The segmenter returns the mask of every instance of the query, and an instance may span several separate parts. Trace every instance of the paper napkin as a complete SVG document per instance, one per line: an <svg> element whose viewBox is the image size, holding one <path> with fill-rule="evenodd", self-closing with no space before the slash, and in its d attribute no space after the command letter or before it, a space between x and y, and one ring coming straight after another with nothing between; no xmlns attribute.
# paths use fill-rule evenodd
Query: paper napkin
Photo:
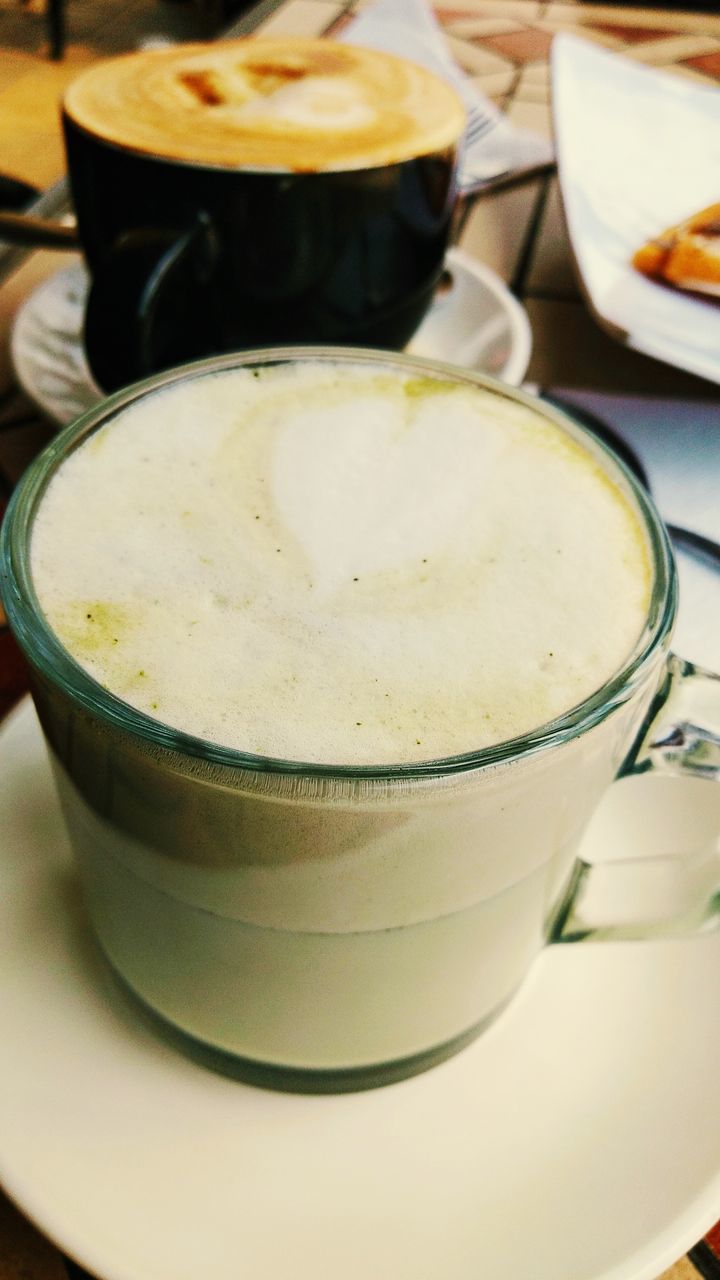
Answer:
<svg viewBox="0 0 720 1280"><path fill-rule="evenodd" d="M441 27L425 0L377 0L376 4L361 12L343 31L339 38L344 41L385 51L418 63L440 75L453 85L464 101L468 114L468 122L460 169L459 184L463 195L479 190L503 175L531 171L553 161L553 146L547 139L532 131L514 126L470 80L451 55Z"/></svg>

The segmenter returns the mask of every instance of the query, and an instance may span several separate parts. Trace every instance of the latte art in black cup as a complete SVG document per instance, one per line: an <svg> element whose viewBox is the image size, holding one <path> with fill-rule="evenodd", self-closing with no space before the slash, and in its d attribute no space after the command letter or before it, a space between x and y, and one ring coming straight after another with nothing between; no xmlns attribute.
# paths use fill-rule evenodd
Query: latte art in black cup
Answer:
<svg viewBox="0 0 720 1280"><path fill-rule="evenodd" d="M333 342L400 348L408 341L429 306L442 269L454 200L458 146L465 124L464 107L452 88L424 68L383 53L325 40L258 38L140 52L89 69L67 91L63 112L68 162L80 235L92 279L86 322L86 348L96 378L106 390L196 356L272 343Z"/></svg>
<svg viewBox="0 0 720 1280"><path fill-rule="evenodd" d="M65 98L65 112L78 125L106 141L137 152L182 163L309 173L366 168L397 163L453 146L464 125L464 109L452 88L420 66L380 52L325 40L255 38L208 46L194 45L136 54L94 67L71 86Z"/></svg>

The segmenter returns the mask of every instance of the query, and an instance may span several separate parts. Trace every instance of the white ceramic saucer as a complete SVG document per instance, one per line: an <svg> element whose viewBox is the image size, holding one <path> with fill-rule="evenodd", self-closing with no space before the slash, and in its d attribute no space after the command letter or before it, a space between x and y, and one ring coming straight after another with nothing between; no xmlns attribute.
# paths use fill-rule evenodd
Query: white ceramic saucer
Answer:
<svg viewBox="0 0 720 1280"><path fill-rule="evenodd" d="M408 348L414 354L450 362L495 376L513 385L519 385L526 373L531 351L531 331L525 311L495 273L460 250L450 250L446 262L446 277L429 312ZM11 355L19 384L47 417L61 425L73 420L103 398L87 366L82 341L83 318L87 291L87 273L79 260L45 280L26 300L16 315L11 338Z"/></svg>
<svg viewBox="0 0 720 1280"><path fill-rule="evenodd" d="M267 1092L215 1076L160 1040L115 987L88 936L37 723L26 701L0 731L0 1176L9 1194L63 1249L104 1280L300 1280L579 1280L652 1280L702 1236L720 1213L720 1018L720 935L673 943L587 945L547 950L511 1007L479 1041L440 1067L400 1084L357 1095L306 1097ZM636 814L648 798L641 790L626 802ZM611 841L621 822L616 812L601 839Z"/></svg>

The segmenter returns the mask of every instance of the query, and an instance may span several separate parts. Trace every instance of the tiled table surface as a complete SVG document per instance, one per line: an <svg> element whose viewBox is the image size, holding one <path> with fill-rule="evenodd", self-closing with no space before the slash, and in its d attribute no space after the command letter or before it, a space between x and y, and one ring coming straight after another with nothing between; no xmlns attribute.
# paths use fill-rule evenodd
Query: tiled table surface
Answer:
<svg viewBox="0 0 720 1280"><path fill-rule="evenodd" d="M720 409L720 388L624 349L600 331L582 301L573 272L556 179L547 177L476 202L463 227L460 246L493 268L523 300L532 324L534 349L527 379L537 386L716 401ZM720 16L705 13L539 0L460 0L436 11L458 62L516 123L550 134L548 57L553 34L567 29L647 63L706 84L720 82ZM59 255L37 254L0 287L0 483L8 492L28 461L52 432L13 385L6 340L13 313L36 284L63 263ZM0 1195L0 1280L67 1280L68 1270L77 1273ZM265 33L330 34L339 30L355 6L328 0L265 0L235 25L234 31L260 27ZM663 1280L693 1280L720 1274L720 1228L663 1276ZM24 679L8 652L0 652L0 700L8 700Z"/></svg>

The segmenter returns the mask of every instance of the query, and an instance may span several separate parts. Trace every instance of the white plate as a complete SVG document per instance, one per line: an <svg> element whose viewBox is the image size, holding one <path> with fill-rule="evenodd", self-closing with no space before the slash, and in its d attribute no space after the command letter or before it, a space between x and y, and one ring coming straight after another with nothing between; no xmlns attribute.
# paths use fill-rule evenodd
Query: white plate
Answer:
<svg viewBox="0 0 720 1280"><path fill-rule="evenodd" d="M510 1274L514 1280L653 1280L707 1231L720 1212L720 1018L720 935L675 943L589 945L547 950L507 1012L472 1046L441 1066L398 1085L355 1095L307 1097L267 1092L214 1075L157 1038L111 981L88 936L36 719L27 701L0 731L0 1027L0 1175L9 1193L49 1236L102 1280L343 1280L484 1280ZM645 791L627 800L636 816Z"/></svg>
<svg viewBox="0 0 720 1280"><path fill-rule="evenodd" d="M85 303L87 294L87 276L82 263L78 261L47 278L31 293L16 313L10 337L11 358L20 386L50 419L60 425L73 421L103 398L103 394L93 379L86 360L82 339Z"/></svg>
<svg viewBox="0 0 720 1280"><path fill-rule="evenodd" d="M672 290L640 275L629 263L633 252L655 234L720 199L720 89L701 85L636 63L567 33L554 38L552 49L553 112L559 175L570 239L589 305L600 323L628 346L720 383L720 304Z"/></svg>
<svg viewBox="0 0 720 1280"><path fill-rule="evenodd" d="M494 272L458 250L450 250L446 263L448 278L408 348L414 354L450 362L496 376L513 385L519 385L527 369L531 351L531 331L525 311ZM84 310L88 284L85 270L80 260L45 280L27 299L16 315L11 337L11 355L19 384L42 411L57 424L69 423L103 398L89 371L82 343Z"/></svg>

